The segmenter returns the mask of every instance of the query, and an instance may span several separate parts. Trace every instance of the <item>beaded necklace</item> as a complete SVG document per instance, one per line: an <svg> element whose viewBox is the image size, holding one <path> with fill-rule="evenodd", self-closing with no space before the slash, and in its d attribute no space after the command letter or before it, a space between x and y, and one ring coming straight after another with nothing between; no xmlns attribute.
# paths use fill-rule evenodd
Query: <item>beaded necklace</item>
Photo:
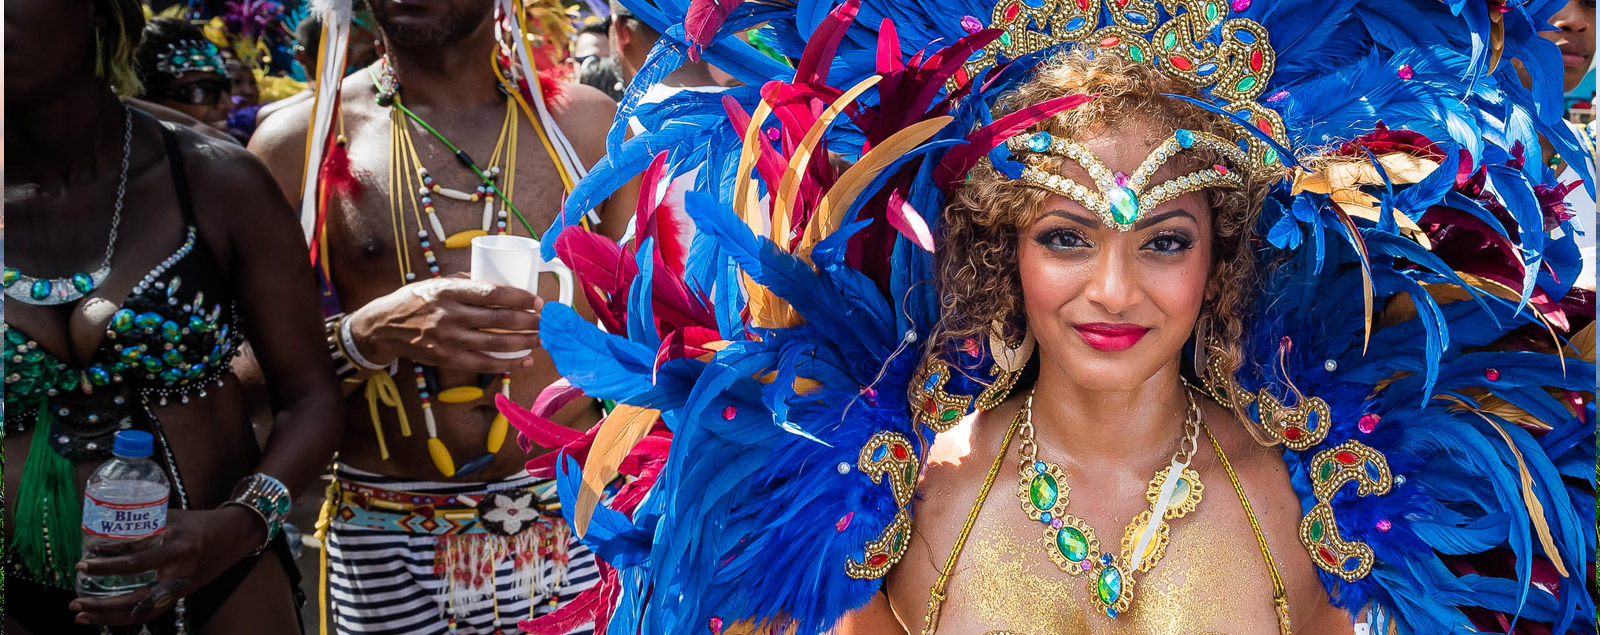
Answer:
<svg viewBox="0 0 1600 635"><path fill-rule="evenodd" d="M374 77L379 105L391 108L390 208L396 246L402 245L407 231L403 201L408 201L427 274L434 278L443 276L434 251L434 241L442 239L445 249L469 248L472 238L493 233L499 235L508 234L508 209L527 228L528 223L511 201L515 183L518 121L514 102L508 97L500 134L486 168L480 166L466 153L404 104L396 80L386 58L379 73ZM429 454L439 472L448 477L474 473L492 462L507 435L508 424L502 415L496 415L488 433L485 452L458 467L448 448L438 437L436 419L431 407L435 398L445 403L467 403L483 398L485 386L463 386L441 391L435 369L413 362L413 372L423 416ZM479 181L472 192L442 187L424 166L411 135L410 124L415 122L448 148L456 159ZM447 232L437 214L435 197L483 206L481 227L453 233ZM417 280L408 249L397 248L398 267L404 284ZM510 372L501 375L500 393L510 399ZM401 410L401 436L410 436L398 398L391 403ZM382 428L374 414L374 425L382 444ZM496 199L503 207L495 209Z"/></svg>

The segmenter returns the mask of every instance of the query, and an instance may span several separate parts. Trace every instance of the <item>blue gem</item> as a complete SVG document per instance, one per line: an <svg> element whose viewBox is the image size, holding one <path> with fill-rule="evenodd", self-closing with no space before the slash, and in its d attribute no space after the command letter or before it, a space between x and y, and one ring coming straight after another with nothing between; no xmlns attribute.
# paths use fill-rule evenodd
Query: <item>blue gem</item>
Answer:
<svg viewBox="0 0 1600 635"><path fill-rule="evenodd" d="M1175 131L1174 135L1181 147L1186 149L1193 146L1195 139L1194 135L1190 130L1184 129L1179 129Z"/></svg>
<svg viewBox="0 0 1600 635"><path fill-rule="evenodd" d="M1126 12L1123 17L1136 24L1146 24L1149 22L1149 18L1142 13L1132 12Z"/></svg>
<svg viewBox="0 0 1600 635"><path fill-rule="evenodd" d="M937 384L942 374L935 372L928 376L923 385L923 389L927 391L932 391Z"/></svg>
<svg viewBox="0 0 1600 635"><path fill-rule="evenodd" d="M1044 3L1044 0L1023 0L1024 4L1030 7L1037 8L1042 7Z"/></svg>
<svg viewBox="0 0 1600 635"><path fill-rule="evenodd" d="M1106 613L1109 618L1117 618L1118 612L1113 608L1107 608Z"/></svg>
<svg viewBox="0 0 1600 635"><path fill-rule="evenodd" d="M1215 63L1207 63L1200 66L1195 70L1195 74L1202 77L1214 73L1218 68Z"/></svg>
<svg viewBox="0 0 1600 635"><path fill-rule="evenodd" d="M1064 29L1070 32L1079 29L1085 24L1086 20L1081 17L1071 18L1064 26Z"/></svg>
<svg viewBox="0 0 1600 635"><path fill-rule="evenodd" d="M1352 572L1359 568L1360 562L1358 558L1352 558L1346 559L1343 563L1343 569L1348 572Z"/></svg>
<svg viewBox="0 0 1600 635"><path fill-rule="evenodd" d="M1047 467L1044 462L1040 461L1041 462L1035 462L1034 468L1037 473L1044 473Z"/></svg>
<svg viewBox="0 0 1600 635"><path fill-rule="evenodd" d="M41 301L50 297L53 291L53 287L51 281L47 280L36 280L33 284L30 290L30 297L37 301Z"/></svg>
<svg viewBox="0 0 1600 635"><path fill-rule="evenodd" d="M1107 565L1111 564L1112 560L1113 560L1113 556L1109 554L1103 554L1101 557L1102 564Z"/></svg>
<svg viewBox="0 0 1600 635"><path fill-rule="evenodd" d="M1040 521L1043 523L1048 524L1052 522L1053 518L1052 514L1049 512L1044 512L1041 514Z"/></svg>
<svg viewBox="0 0 1600 635"><path fill-rule="evenodd" d="M883 459L887 451L887 446L883 445L879 445L874 450L871 460L875 462L880 461Z"/></svg>
<svg viewBox="0 0 1600 635"><path fill-rule="evenodd" d="M1240 41L1247 44L1253 44L1256 40L1256 36L1248 30L1240 29L1233 33L1234 37Z"/></svg>
<svg viewBox="0 0 1600 635"><path fill-rule="evenodd" d="M1027 145L1029 149L1035 152L1045 152L1049 150L1052 142L1052 138L1049 132L1040 131L1031 136L1027 141Z"/></svg>
<svg viewBox="0 0 1600 635"><path fill-rule="evenodd" d="M1367 461L1364 466L1366 473L1371 480L1376 481L1381 481L1380 474L1376 465L1370 461Z"/></svg>

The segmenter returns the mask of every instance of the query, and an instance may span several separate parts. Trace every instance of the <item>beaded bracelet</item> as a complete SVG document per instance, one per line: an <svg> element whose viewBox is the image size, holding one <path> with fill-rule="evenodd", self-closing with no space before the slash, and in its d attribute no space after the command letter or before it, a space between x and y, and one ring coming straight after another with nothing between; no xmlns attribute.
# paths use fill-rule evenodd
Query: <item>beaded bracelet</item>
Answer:
<svg viewBox="0 0 1600 635"><path fill-rule="evenodd" d="M241 480L235 487L228 500L223 503L223 507L233 505L247 508L259 516L265 525L267 532L266 540L250 556L259 555L265 551L279 532L290 510L291 498L288 488L279 480L266 474L256 473Z"/></svg>
<svg viewBox="0 0 1600 635"><path fill-rule="evenodd" d="M340 380L347 380L355 376L360 370L349 358L340 339L340 331L347 314L341 313L325 319L324 324L326 346L335 365L336 375Z"/></svg>

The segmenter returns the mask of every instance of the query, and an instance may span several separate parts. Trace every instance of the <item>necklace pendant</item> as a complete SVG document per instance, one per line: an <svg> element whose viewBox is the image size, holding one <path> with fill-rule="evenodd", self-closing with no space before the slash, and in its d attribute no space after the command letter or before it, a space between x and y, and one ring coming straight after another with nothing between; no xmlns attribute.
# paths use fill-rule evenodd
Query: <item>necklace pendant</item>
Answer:
<svg viewBox="0 0 1600 635"><path fill-rule="evenodd" d="M1108 618L1114 618L1127 611L1132 602L1133 579L1124 569L1121 562L1110 554L1102 554L1100 562L1089 582L1089 592L1104 611Z"/></svg>
<svg viewBox="0 0 1600 635"><path fill-rule="evenodd" d="M98 288L110 272L109 266L104 266L91 273L80 272L68 277L43 279L29 276L12 267L6 267L0 275L0 284L7 296L27 304L46 306L74 302L83 298Z"/></svg>

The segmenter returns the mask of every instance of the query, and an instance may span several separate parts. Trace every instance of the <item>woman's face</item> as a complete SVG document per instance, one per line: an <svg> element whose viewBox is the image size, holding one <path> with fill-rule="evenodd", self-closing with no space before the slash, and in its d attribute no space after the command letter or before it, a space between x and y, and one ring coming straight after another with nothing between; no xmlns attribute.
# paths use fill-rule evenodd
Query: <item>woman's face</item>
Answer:
<svg viewBox="0 0 1600 635"><path fill-rule="evenodd" d="M1202 196L1192 191L1142 214L1132 230L1124 232L1104 225L1097 215L1070 199L1052 193L1034 221L1019 228L1019 265L1026 321L1037 340L1041 362L1088 390L1127 391L1138 388L1166 365L1176 363L1195 326L1205 295L1215 241L1212 229L1212 211ZM1138 124L1078 141L1115 172L1133 173L1159 139L1147 143L1151 125ZM1093 180L1073 161L1063 161L1063 176L1093 188ZM1151 186L1180 175L1171 162L1155 173Z"/></svg>
<svg viewBox="0 0 1600 635"><path fill-rule="evenodd" d="M1541 31L1540 35L1557 44L1562 54L1564 70L1564 89L1569 91L1576 88L1593 63L1595 50L1595 29L1596 7L1595 0L1569 0L1561 11L1551 18L1551 24L1556 30Z"/></svg>
<svg viewBox="0 0 1600 635"><path fill-rule="evenodd" d="M179 75L167 90L151 97L159 104L179 111L199 121L220 129L224 129L231 106L231 79L216 72L190 71Z"/></svg>

